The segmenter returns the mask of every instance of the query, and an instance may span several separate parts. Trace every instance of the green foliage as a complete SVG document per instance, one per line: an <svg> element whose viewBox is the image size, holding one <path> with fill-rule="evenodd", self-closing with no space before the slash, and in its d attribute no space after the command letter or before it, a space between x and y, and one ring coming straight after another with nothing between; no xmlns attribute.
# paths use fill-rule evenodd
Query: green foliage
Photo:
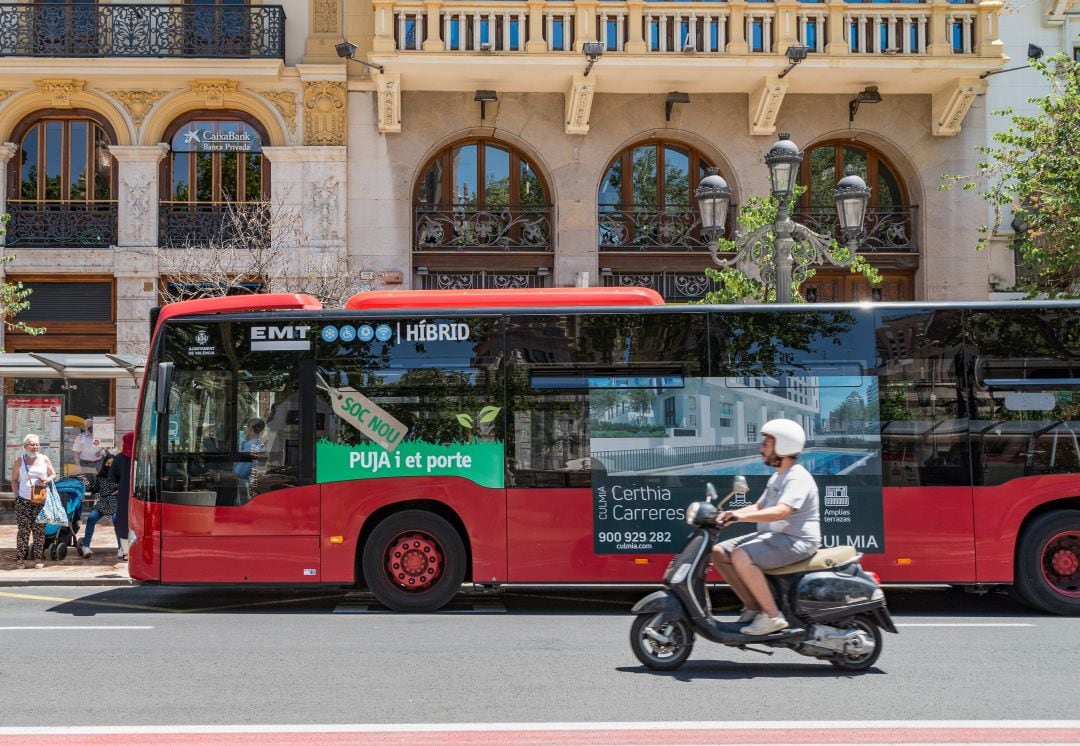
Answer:
<svg viewBox="0 0 1080 746"><path fill-rule="evenodd" d="M721 269L705 268L705 274L716 284L716 290L708 292L702 302L710 304L728 304L745 302L770 303L776 301L776 289L765 274L755 277L735 267L726 267ZM751 196L739 211L739 222L742 234L747 235L776 221L779 208L778 201L772 197ZM796 241L793 248L792 297L795 302L803 302L799 287L817 273L813 267L815 251L809 244ZM773 267L776 235L770 231L752 249L753 262L759 267ZM856 254L849 267L852 274L861 274L872 286L881 283L880 273L861 256ZM833 240L829 251L837 260L846 261L850 258L850 250ZM720 237L719 250L723 253L735 253L738 249L736 242ZM805 191L805 187L798 187L788 206L792 212L799 196Z"/></svg>
<svg viewBox="0 0 1080 746"><path fill-rule="evenodd" d="M14 283L3 281L0 285L0 310L5 328L9 330L17 330L32 335L39 335L45 333L46 329L42 327L33 327L15 318L19 313L29 308L30 304L28 299L32 291L24 287L20 281ZM11 217L4 214L0 219L0 236L6 231L5 225ZM14 255L0 256L0 267L8 264L15 260Z"/></svg>
<svg viewBox="0 0 1080 746"><path fill-rule="evenodd" d="M1022 115L1009 108L995 113L1010 117L1011 123L1007 130L994 134L994 145L977 148L983 158L971 175L943 175L942 190L960 184L965 191L976 191L993 209L993 219L990 225L981 227L977 249L984 249L1000 227L1006 210L1013 210L1029 228L1017 235L1012 246L1025 268L1017 286L1031 295L1045 294L1052 298L1080 297L1080 149L1076 146L1080 131L1080 65L1063 53L1044 60L1034 60L1029 63L1044 76L1050 85L1050 92L1044 96L1027 99L1038 108L1034 115Z"/></svg>

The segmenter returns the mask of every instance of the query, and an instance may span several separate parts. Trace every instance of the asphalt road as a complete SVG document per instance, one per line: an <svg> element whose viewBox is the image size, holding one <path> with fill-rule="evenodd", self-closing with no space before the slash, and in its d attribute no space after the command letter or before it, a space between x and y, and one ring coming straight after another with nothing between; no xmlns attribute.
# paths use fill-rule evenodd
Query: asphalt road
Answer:
<svg viewBox="0 0 1080 746"><path fill-rule="evenodd" d="M1000 595L974 596L948 589L887 591L901 634L888 636L878 665L862 676L784 650L770 656L724 648L698 639L692 659L677 673L653 673L640 666L628 648L629 608L639 591L556 589L464 597L453 611L429 615L381 613L366 597L333 592L187 588L27 588L0 588L1 726L220 724L440 723L752 720L1059 720L1075 718L1080 706L1075 680L1080 669L1080 619L1036 614Z"/></svg>

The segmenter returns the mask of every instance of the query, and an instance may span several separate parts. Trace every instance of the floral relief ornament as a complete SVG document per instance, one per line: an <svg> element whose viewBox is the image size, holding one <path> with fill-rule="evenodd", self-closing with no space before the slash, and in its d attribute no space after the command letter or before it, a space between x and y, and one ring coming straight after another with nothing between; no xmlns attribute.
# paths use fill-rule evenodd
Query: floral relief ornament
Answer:
<svg viewBox="0 0 1080 746"><path fill-rule="evenodd" d="M149 191L150 183L147 179L131 181L124 180L123 184L127 190L127 216L132 229L133 238L140 241L143 237L144 228L149 210Z"/></svg>
<svg viewBox="0 0 1080 746"><path fill-rule="evenodd" d="M153 105L170 92L163 90L120 90L110 92L115 98L121 101L131 115L136 128L140 128Z"/></svg>
<svg viewBox="0 0 1080 746"><path fill-rule="evenodd" d="M305 145L344 145L346 128L346 92L344 83L328 81L305 83L304 102Z"/></svg>
<svg viewBox="0 0 1080 746"><path fill-rule="evenodd" d="M285 121L291 133L295 134L296 128L297 103L296 94L291 91L266 91L261 94L273 103Z"/></svg>

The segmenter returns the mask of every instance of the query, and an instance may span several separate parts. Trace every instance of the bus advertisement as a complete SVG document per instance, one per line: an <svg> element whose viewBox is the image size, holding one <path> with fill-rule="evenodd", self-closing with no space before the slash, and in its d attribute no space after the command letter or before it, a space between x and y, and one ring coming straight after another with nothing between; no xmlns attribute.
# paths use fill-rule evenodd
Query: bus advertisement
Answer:
<svg viewBox="0 0 1080 746"><path fill-rule="evenodd" d="M809 435L802 462L818 480L824 545L854 545L885 583L934 583L979 588L1012 586L1029 605L1059 614L1080 613L1080 303L735 306L665 305L657 294L638 288L569 288L507 291L401 291L360 293L337 311L303 295L254 295L173 303L157 312L138 418L132 502L130 575L141 582L360 585L394 611L433 611L448 603L463 585L655 583L688 533L684 510L712 484L724 495L741 476L749 487L731 496L732 507L756 501L770 472L758 457L759 426L776 416L796 420Z"/></svg>

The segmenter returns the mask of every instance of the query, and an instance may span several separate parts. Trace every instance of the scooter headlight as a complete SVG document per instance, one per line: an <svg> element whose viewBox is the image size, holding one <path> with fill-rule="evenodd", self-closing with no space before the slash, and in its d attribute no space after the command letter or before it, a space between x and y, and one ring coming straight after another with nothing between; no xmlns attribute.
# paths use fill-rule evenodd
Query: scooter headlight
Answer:
<svg viewBox="0 0 1080 746"><path fill-rule="evenodd" d="M696 525L698 513L702 505L702 502L693 502L688 507L686 511L686 522L690 525Z"/></svg>

